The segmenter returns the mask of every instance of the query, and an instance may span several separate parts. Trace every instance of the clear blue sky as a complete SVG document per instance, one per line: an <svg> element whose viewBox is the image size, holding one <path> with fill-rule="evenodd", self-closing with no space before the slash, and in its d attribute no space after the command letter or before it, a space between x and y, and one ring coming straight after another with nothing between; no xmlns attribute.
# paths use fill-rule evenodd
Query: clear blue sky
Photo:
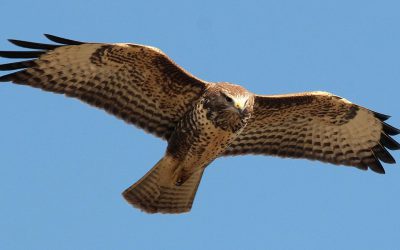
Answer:
<svg viewBox="0 0 400 250"><path fill-rule="evenodd" d="M76 100L26 87L2 83L0 87L0 249L300 249L400 249L400 165L386 165L386 175L309 161L253 156L218 159L206 170L191 213L181 215L148 215L128 206L119 193L136 181L162 157L166 143ZM175 1L48 1L2 1L0 44L1 50L14 49L5 39L12 38L44 42L43 32L86 41L131 42L158 46L179 64L198 77L211 81L228 81L240 84L257 93L269 94L321 90L329 91L374 110L392 115L388 123L400 127L399 97L400 89L400 5L398 1L307 1ZM399 151L392 154L400 161Z"/></svg>

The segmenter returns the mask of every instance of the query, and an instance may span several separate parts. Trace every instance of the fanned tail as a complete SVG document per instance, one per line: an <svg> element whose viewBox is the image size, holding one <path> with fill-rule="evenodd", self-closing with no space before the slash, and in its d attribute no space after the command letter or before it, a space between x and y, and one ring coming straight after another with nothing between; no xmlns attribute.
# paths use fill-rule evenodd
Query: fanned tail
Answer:
<svg viewBox="0 0 400 250"><path fill-rule="evenodd" d="M143 177L137 182L122 193L124 197L131 205L148 213L180 213L189 212L192 206L195 195L203 173L203 169L195 173L180 186L175 185L173 174L173 163L166 157L164 157Z"/></svg>

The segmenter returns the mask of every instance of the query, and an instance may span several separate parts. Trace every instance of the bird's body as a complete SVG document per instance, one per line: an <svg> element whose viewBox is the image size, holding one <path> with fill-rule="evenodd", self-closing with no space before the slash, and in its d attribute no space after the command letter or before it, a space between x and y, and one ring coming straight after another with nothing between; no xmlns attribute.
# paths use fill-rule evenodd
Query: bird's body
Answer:
<svg viewBox="0 0 400 250"><path fill-rule="evenodd" d="M207 112L202 102L198 102L194 108L184 115L177 125L176 129L169 140L166 154L177 160L178 164L175 170L177 183L183 182L193 173L202 169L222 152L226 149L230 142L234 138L235 134L217 127L208 119L206 118Z"/></svg>
<svg viewBox="0 0 400 250"><path fill-rule="evenodd" d="M250 107L240 110L227 105L227 95L234 96L233 93L229 93L229 88L238 88L237 96L243 97L243 100L253 102L253 95L241 87L227 83L210 85L200 97L182 117L176 126L174 131L168 140L168 145L165 156L153 169L156 173L153 179L157 181L159 187L154 187L154 183L144 182L139 182L124 192L124 195L128 201L133 200L132 204L146 211L156 211L161 206L158 202L164 196L166 191L158 196L160 198L154 201L147 199L147 202L143 202L143 197L138 198L137 192L150 198L152 194L147 191L159 188L162 190L167 189L170 193L174 192L174 198L178 197L183 190L185 194L189 193L183 204L178 203L182 212L192 204L195 192L199 184L203 172L207 165L224 152L231 143L241 132L246 125L252 111ZM176 207L168 207L163 203L163 212L175 212Z"/></svg>
<svg viewBox="0 0 400 250"><path fill-rule="evenodd" d="M27 85L52 92L64 94L105 110L123 120L167 141L168 145L164 157L141 179L122 193L125 199L134 206L146 212L177 213L186 212L190 210L205 168L215 159L221 156L248 154L260 154L317 160L335 164L352 166L365 170L370 169L379 173L385 173L380 162L395 163L394 159L386 149L400 149L400 145L389 136L400 134L400 131L384 122L388 117L352 103L343 98L324 92L312 92L284 95L256 95L240 86L228 83L213 83L200 80L182 69L157 48L134 44L84 43L48 35L49 39L59 44L45 44L14 40L9 40L18 46L38 50L34 51L0 51L0 56L10 58L34 58L30 60L0 65L0 70L21 70L0 77L0 81Z"/></svg>
<svg viewBox="0 0 400 250"><path fill-rule="evenodd" d="M178 123L174 132L168 142L167 153L179 161L179 166L177 169L177 183L185 181L191 174L204 168L213 160L223 153L226 149L246 125L247 121L251 115L250 110L242 111L238 111L235 109L224 111L224 108L217 110L213 110L218 106L218 102L225 106L225 97L220 95L220 89L221 85L212 85L200 99L195 103L194 107L185 114ZM243 94L249 93L243 89ZM227 84L225 86L235 86ZM240 113L241 112L246 112L246 114Z"/></svg>

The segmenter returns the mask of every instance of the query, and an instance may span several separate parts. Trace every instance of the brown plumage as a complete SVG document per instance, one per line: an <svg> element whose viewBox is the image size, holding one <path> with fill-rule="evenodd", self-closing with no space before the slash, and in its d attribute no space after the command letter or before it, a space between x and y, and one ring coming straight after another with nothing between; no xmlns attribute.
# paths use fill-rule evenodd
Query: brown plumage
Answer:
<svg viewBox="0 0 400 250"><path fill-rule="evenodd" d="M0 81L32 86L43 90L67 95L102 109L152 134L168 141L168 146L164 157L141 179L122 193L125 199L134 206L149 213L179 213L189 211L205 168L216 158L223 155L256 154L274 155L282 157L304 158L342 165L353 166L365 170L369 168L377 173L385 173L380 162L396 163L386 148L393 150L400 149L400 145L389 136L400 134L399 130L383 122L390 117L351 103L340 97L324 92L316 92L271 96L255 95L240 86L227 83L210 83L196 78L177 65L158 49L142 45L121 43L117 44L87 43L46 35L49 39L58 44L46 44L15 40L10 40L14 45L35 50L27 51L0 51L0 56L8 58L28 58L28 60L0 65L0 70L20 70L0 77Z"/></svg>

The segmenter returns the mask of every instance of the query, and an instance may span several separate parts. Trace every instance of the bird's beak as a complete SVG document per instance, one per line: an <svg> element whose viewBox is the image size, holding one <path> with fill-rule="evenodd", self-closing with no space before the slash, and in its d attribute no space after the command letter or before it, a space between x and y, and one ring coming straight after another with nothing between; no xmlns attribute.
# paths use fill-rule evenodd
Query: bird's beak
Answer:
<svg viewBox="0 0 400 250"><path fill-rule="evenodd" d="M235 102L235 106L238 110L241 114L242 113L245 107L245 101L239 100Z"/></svg>

